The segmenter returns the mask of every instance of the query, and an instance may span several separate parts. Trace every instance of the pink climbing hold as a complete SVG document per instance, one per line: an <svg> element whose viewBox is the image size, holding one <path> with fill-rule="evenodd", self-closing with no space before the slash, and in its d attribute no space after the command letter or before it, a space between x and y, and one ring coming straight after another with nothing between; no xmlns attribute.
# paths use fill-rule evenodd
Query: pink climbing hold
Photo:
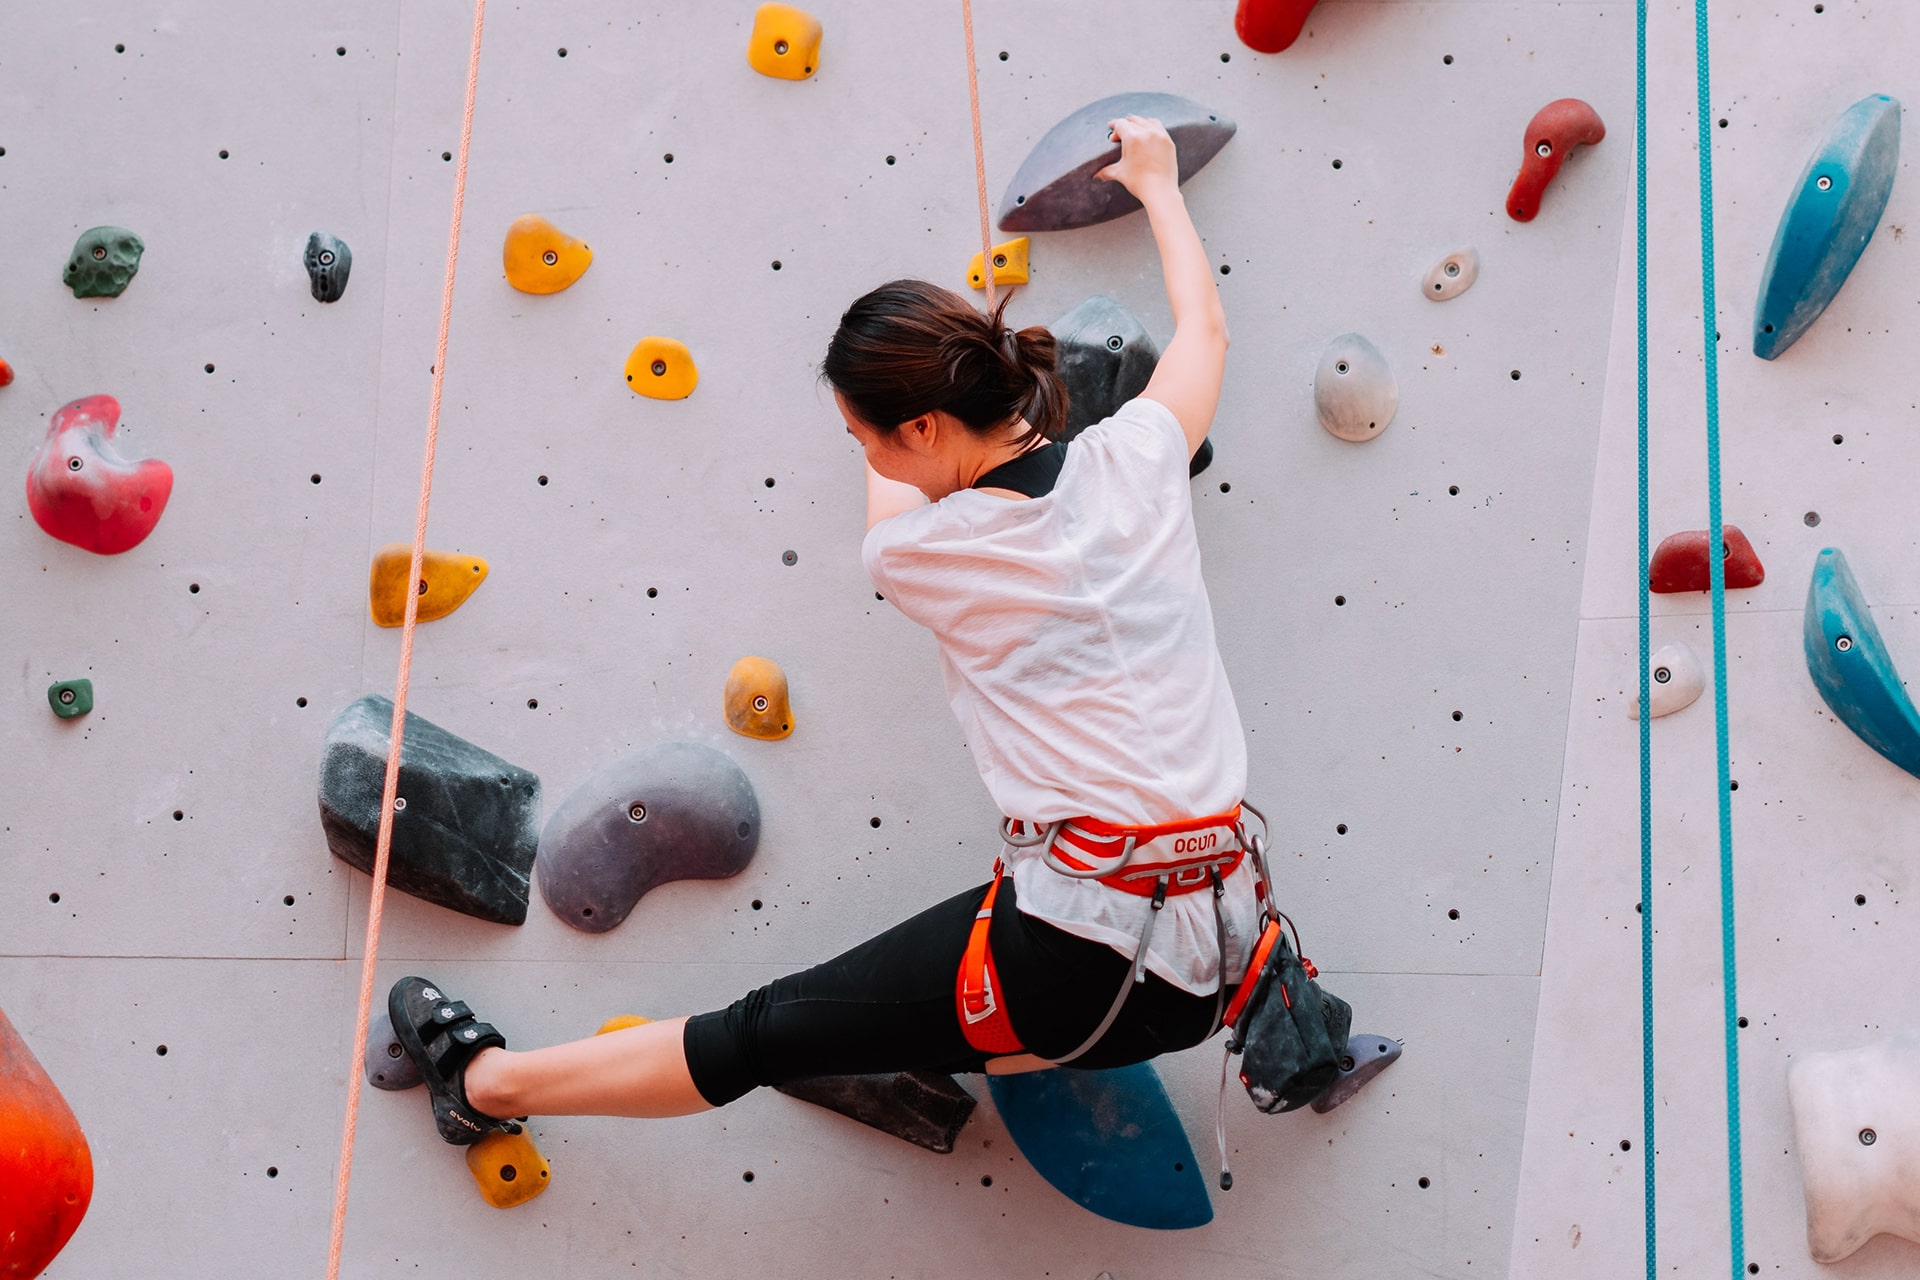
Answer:
<svg viewBox="0 0 1920 1280"><path fill-rule="evenodd" d="M172 469L157 459L131 460L121 455L113 439L121 410L117 399L107 395L93 395L71 402L57 411L28 472L26 484L28 504L35 521L52 537L102 555L120 554L136 546L150 534L165 510L173 484Z"/></svg>
<svg viewBox="0 0 1920 1280"><path fill-rule="evenodd" d="M1277 53L1289 48L1297 39L1317 0L1239 0L1235 18L1235 31L1244 44L1258 52Z"/></svg>
<svg viewBox="0 0 1920 1280"><path fill-rule="evenodd" d="M1574 146L1598 144L1605 137L1605 127L1597 113L1587 102L1573 98L1563 98L1549 103L1536 113L1526 128L1523 163L1510 189L1506 206L1509 216L1515 221L1530 222L1539 211L1546 186L1551 183Z"/></svg>
<svg viewBox="0 0 1920 1280"><path fill-rule="evenodd" d="M1665 594L1710 591L1709 530L1694 530L1674 534L1663 540L1653 553L1650 565L1649 584L1651 592ZM1724 586L1729 590L1756 587L1764 581L1765 571L1751 543L1737 526L1723 525Z"/></svg>

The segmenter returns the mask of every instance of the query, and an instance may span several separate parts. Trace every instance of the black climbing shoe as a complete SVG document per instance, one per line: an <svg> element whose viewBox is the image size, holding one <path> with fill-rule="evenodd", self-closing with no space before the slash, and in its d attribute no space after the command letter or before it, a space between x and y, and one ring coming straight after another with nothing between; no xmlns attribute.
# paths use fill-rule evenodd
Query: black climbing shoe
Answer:
<svg viewBox="0 0 1920 1280"><path fill-rule="evenodd" d="M436 1126L443 1140L453 1145L471 1145L495 1130L513 1130L511 1122L484 1115L467 1102L463 1072L476 1054L487 1047L506 1047L505 1038L492 1025L477 1020L465 1003L449 999L436 985L423 978L409 976L400 980L389 990L388 1009L397 1039L418 1068L429 1093Z"/></svg>

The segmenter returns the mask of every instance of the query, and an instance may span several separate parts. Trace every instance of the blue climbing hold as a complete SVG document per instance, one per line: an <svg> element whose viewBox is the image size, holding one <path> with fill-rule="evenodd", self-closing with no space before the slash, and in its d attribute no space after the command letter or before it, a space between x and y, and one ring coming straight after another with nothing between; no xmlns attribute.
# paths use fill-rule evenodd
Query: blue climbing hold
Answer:
<svg viewBox="0 0 1920 1280"><path fill-rule="evenodd" d="M1064 1068L988 1077L989 1091L1017 1146L1041 1176L1068 1198L1100 1216L1129 1225L1153 1229L1187 1229L1210 1223L1214 1213L1204 1180L1178 1116L1152 1064L1142 1063L1119 1068L1089 1071Z"/></svg>
<svg viewBox="0 0 1920 1280"><path fill-rule="evenodd" d="M1920 718L1882 641L1843 553L1834 547L1821 550L1814 568L1804 614L1803 640L1809 673L1823 699L1839 719L1872 748L1906 771L1920 777Z"/></svg>
<svg viewBox="0 0 1920 1280"><path fill-rule="evenodd" d="M1838 293L1863 252L1888 201L1898 165L1901 107L1890 95L1874 95L1853 105L1841 116L1803 170L1780 221L1765 270L1754 321L1753 352L1770 361L1785 351L1814 323Z"/></svg>

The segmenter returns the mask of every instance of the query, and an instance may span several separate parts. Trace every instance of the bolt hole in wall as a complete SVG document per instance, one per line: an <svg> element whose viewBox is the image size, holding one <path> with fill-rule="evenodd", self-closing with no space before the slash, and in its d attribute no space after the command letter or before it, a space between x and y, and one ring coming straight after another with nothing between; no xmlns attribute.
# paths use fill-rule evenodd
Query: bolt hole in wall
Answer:
<svg viewBox="0 0 1920 1280"><path fill-rule="evenodd" d="M742 1175L743 1182L752 1183L756 1176L752 1170L745 1170Z"/></svg>
<svg viewBox="0 0 1920 1280"><path fill-rule="evenodd" d="M1431 1185L1431 1179L1425 1176L1423 1176L1418 1179L1417 1185L1422 1189L1428 1189Z"/></svg>
<svg viewBox="0 0 1920 1280"><path fill-rule="evenodd" d="M1821 521L1819 514L1814 511L1808 511L1803 518L1805 524L1809 527L1815 527L1819 525Z"/></svg>
<svg viewBox="0 0 1920 1280"><path fill-rule="evenodd" d="M537 478L537 483L541 486L546 486L549 482L549 477L545 475L539 475Z"/></svg>
<svg viewBox="0 0 1920 1280"><path fill-rule="evenodd" d="M1450 920L1458 920L1460 917L1460 913L1457 908L1455 909L1449 909L1448 916Z"/></svg>
<svg viewBox="0 0 1920 1280"><path fill-rule="evenodd" d="M166 1056L168 1052L168 1046L164 1044L158 1044L155 1049L156 1056Z"/></svg>
<svg viewBox="0 0 1920 1280"><path fill-rule="evenodd" d="M538 709L538 702L537 698L529 698L527 702L528 709Z"/></svg>
<svg viewBox="0 0 1920 1280"><path fill-rule="evenodd" d="M1336 833L1339 835L1344 835L1348 833L1348 825L1343 822L1336 825Z"/></svg>
<svg viewBox="0 0 1920 1280"><path fill-rule="evenodd" d="M1856 894L1854 899L1856 906L1864 906L1867 900L1865 894Z"/></svg>
<svg viewBox="0 0 1920 1280"><path fill-rule="evenodd" d="M296 697L296 706L302 708L306 707L308 704L308 700L305 696Z"/></svg>
<svg viewBox="0 0 1920 1280"><path fill-rule="evenodd" d="M60 899L60 895L57 891L49 894L48 902L55 904L59 903Z"/></svg>
<svg viewBox="0 0 1920 1280"><path fill-rule="evenodd" d="M763 909L763 900L755 897L750 904L750 908L755 911L759 911Z"/></svg>

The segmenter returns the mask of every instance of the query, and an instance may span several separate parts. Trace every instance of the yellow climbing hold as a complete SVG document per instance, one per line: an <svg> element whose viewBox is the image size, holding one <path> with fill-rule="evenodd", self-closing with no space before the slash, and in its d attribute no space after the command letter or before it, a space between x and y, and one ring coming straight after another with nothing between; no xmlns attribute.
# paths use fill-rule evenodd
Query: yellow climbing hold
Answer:
<svg viewBox="0 0 1920 1280"><path fill-rule="evenodd" d="M650 336L642 339L632 350L625 365L625 375L628 386L637 394L657 399L685 399L692 393L698 383L698 371L688 348L680 342L662 337Z"/></svg>
<svg viewBox="0 0 1920 1280"><path fill-rule="evenodd" d="M753 69L769 77L798 80L811 76L817 67L823 31L820 21L805 11L785 3L764 3L757 9L748 49L748 60Z"/></svg>
<svg viewBox="0 0 1920 1280"><path fill-rule="evenodd" d="M423 622L443 617L457 609L483 582L489 571L487 562L481 558L427 550L424 554L420 578L414 587L420 597L416 620ZM373 620L382 627L403 626L411 558L411 544L388 543L374 554L369 579L370 608Z"/></svg>
<svg viewBox="0 0 1920 1280"><path fill-rule="evenodd" d="M550 1180L550 1166L524 1128L515 1125L514 1132L494 1131L466 1149L466 1162L484 1198L496 1208L511 1208L535 1198L546 1189Z"/></svg>
<svg viewBox="0 0 1920 1280"><path fill-rule="evenodd" d="M1029 258L1030 238L1019 237L993 247L993 280L996 286L1029 283ZM970 263L968 277L971 288L985 289L983 254L975 253Z"/></svg>
<svg viewBox="0 0 1920 1280"><path fill-rule="evenodd" d="M636 1026L649 1024L652 1020L641 1015L617 1015L608 1019L596 1030L595 1035L602 1035Z"/></svg>
<svg viewBox="0 0 1920 1280"><path fill-rule="evenodd" d="M520 291L536 294L551 294L567 288L582 276L592 262L592 252L586 244L564 233L540 216L529 214L516 219L510 226L503 245L503 268L508 282Z"/></svg>
<svg viewBox="0 0 1920 1280"><path fill-rule="evenodd" d="M741 735L766 740L778 740L790 735L793 725L787 678L778 664L766 658L749 656L738 660L729 674L724 693L724 712L729 727Z"/></svg>

